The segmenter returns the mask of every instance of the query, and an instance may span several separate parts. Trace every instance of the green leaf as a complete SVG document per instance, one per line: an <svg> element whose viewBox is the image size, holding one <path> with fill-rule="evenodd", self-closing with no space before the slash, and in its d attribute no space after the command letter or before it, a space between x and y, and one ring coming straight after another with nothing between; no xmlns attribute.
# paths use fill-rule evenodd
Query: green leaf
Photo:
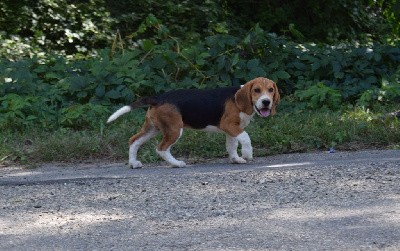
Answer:
<svg viewBox="0 0 400 251"><path fill-rule="evenodd" d="M224 82L226 83L230 83L231 81L230 76L228 74L224 73L220 75L220 79Z"/></svg>
<svg viewBox="0 0 400 251"><path fill-rule="evenodd" d="M111 99L117 99L121 97L121 95L119 91L115 90L111 90L107 92L105 96Z"/></svg>
<svg viewBox="0 0 400 251"><path fill-rule="evenodd" d="M332 69L334 73L340 72L341 68L341 64L339 62L335 61L333 62L332 63Z"/></svg>
<svg viewBox="0 0 400 251"><path fill-rule="evenodd" d="M48 79L59 79L60 77L57 73L51 72L49 72L45 74L45 77Z"/></svg>
<svg viewBox="0 0 400 251"><path fill-rule="evenodd" d="M84 78L79 76L74 76L69 79L70 85L70 87L69 87L71 91L79 91L83 89L86 85L86 82Z"/></svg>
<svg viewBox="0 0 400 251"><path fill-rule="evenodd" d="M274 61L274 62L268 65L267 67L269 70L273 70L278 68L279 65L277 61Z"/></svg>
<svg viewBox="0 0 400 251"><path fill-rule="evenodd" d="M266 74L266 72L260 67L254 67L256 68L252 68L250 71L249 76L252 78L260 77L261 76L265 76Z"/></svg>
<svg viewBox="0 0 400 251"><path fill-rule="evenodd" d="M205 59L210 56L207 52L205 52L201 53L201 54L197 56L196 60L196 64L200 66L204 65L206 62L206 60Z"/></svg>
<svg viewBox="0 0 400 251"><path fill-rule="evenodd" d="M277 78L282 79L288 79L290 78L290 74L285 71L281 70L274 73L274 74Z"/></svg>
<svg viewBox="0 0 400 251"><path fill-rule="evenodd" d="M364 82L369 84L373 84L378 82L378 79L374 76L369 76Z"/></svg>
<svg viewBox="0 0 400 251"><path fill-rule="evenodd" d="M252 59L247 62L247 67L248 69L252 69L258 67L259 63L259 60L257 59Z"/></svg>
<svg viewBox="0 0 400 251"><path fill-rule="evenodd" d="M167 63L165 59L160 55L157 55L151 62L151 67L155 68L156 69L162 69L162 68L166 67ZM135 71L139 71L138 69L134 69L135 73L137 72ZM133 71L132 69L131 71Z"/></svg>
<svg viewBox="0 0 400 251"><path fill-rule="evenodd" d="M338 79L340 79L344 77L344 72L334 72L334 77Z"/></svg>
<svg viewBox="0 0 400 251"><path fill-rule="evenodd" d="M307 69L306 65L300 62L293 62L294 67L299 70L305 70Z"/></svg>
<svg viewBox="0 0 400 251"><path fill-rule="evenodd" d="M105 93L105 87L104 85L100 85L96 87L95 92L97 97L103 97Z"/></svg>
<svg viewBox="0 0 400 251"><path fill-rule="evenodd" d="M85 91L81 91L77 93L77 97L82 98L87 97L87 92Z"/></svg>
<svg viewBox="0 0 400 251"><path fill-rule="evenodd" d="M374 59L376 62L380 62L382 58L381 54L375 53L374 55Z"/></svg>
<svg viewBox="0 0 400 251"><path fill-rule="evenodd" d="M239 54L237 53L235 53L232 61L232 66L235 66L239 61Z"/></svg>
<svg viewBox="0 0 400 251"><path fill-rule="evenodd" d="M246 45L250 44L251 38L250 34L249 36L248 34L243 41L244 44Z"/></svg>
<svg viewBox="0 0 400 251"><path fill-rule="evenodd" d="M320 66L319 62L314 62L311 66L312 71L314 72L320 68Z"/></svg>
<svg viewBox="0 0 400 251"><path fill-rule="evenodd" d="M220 56L222 57L219 57L217 61L218 61L218 65L217 68L219 71L223 69L226 65L226 57L224 56Z"/></svg>
<svg viewBox="0 0 400 251"><path fill-rule="evenodd" d="M147 51L147 52L152 50L154 47L154 45L152 41L150 40L143 40L142 42L142 46L143 50Z"/></svg>

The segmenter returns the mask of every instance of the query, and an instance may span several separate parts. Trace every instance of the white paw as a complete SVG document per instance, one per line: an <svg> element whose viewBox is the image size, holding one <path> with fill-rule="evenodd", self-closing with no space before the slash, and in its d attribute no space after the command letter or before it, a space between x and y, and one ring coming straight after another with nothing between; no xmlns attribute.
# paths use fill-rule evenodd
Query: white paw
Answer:
<svg viewBox="0 0 400 251"><path fill-rule="evenodd" d="M139 161L130 161L129 163L129 167L133 169L138 169L143 167L142 163Z"/></svg>
<svg viewBox="0 0 400 251"><path fill-rule="evenodd" d="M246 160L240 157L232 157L234 158L230 158L230 161L231 163L242 164L246 163Z"/></svg>
<svg viewBox="0 0 400 251"><path fill-rule="evenodd" d="M247 160L253 160L253 150L251 146L245 148L244 146L242 149L242 158L246 159Z"/></svg>
<svg viewBox="0 0 400 251"><path fill-rule="evenodd" d="M183 161L177 161L169 163L174 167L179 167L179 168L187 166L185 165L187 164Z"/></svg>
<svg viewBox="0 0 400 251"><path fill-rule="evenodd" d="M243 158L248 161L249 161L253 160L253 156L250 152L250 154L243 153L242 155L242 159Z"/></svg>

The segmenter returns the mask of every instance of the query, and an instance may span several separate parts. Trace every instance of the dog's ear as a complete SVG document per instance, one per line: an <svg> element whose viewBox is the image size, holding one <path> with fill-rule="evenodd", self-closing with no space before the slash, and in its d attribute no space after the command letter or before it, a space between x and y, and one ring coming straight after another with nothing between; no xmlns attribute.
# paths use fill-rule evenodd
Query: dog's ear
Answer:
<svg viewBox="0 0 400 251"><path fill-rule="evenodd" d="M251 90L254 83L254 81L250 81L245 84L246 85L241 86L241 89L238 90L235 95L235 102L240 111L250 115L251 114L253 113L253 110L251 98Z"/></svg>
<svg viewBox="0 0 400 251"><path fill-rule="evenodd" d="M275 115L276 113L276 106L279 104L280 100L280 96L278 88L276 83L272 84L274 85L275 92L273 98L273 104L271 110L271 115Z"/></svg>

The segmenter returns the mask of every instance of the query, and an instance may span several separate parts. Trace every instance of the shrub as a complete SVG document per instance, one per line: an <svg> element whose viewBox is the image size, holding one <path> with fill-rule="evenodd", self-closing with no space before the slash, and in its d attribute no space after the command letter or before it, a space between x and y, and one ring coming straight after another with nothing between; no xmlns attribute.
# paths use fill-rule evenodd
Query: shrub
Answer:
<svg viewBox="0 0 400 251"><path fill-rule="evenodd" d="M86 53L92 49L104 47L111 38L111 26L113 22L105 8L102 0L78 1L63 1L59 0L53 1L44 0L32 1L11 1L7 0L2 2L0 9L0 29L2 32L0 39L7 50L8 56L15 57L19 56L22 52L14 50L14 43L20 47L24 47L23 50L32 54L36 52L51 50L55 50L59 53L64 54ZM9 53L14 51L15 54Z"/></svg>
<svg viewBox="0 0 400 251"><path fill-rule="evenodd" d="M326 86L322 82L312 86L305 90L300 90L296 91L295 95L301 100L299 101L305 102L305 107L312 109L327 108L333 110L337 110L341 105L342 96L339 91Z"/></svg>
<svg viewBox="0 0 400 251"><path fill-rule="evenodd" d="M296 43L266 32L257 25L243 37L221 34L207 37L194 43L185 43L169 35L168 30L162 30L162 39L141 40L135 49L102 50L94 57L78 59L70 59L49 54L41 58L26 58L18 60L0 59L1 128L14 124L20 126L39 125L45 128L52 128L62 126L95 126L90 120L97 121L102 117L106 117L109 109L101 109L100 106L117 106L131 102L139 97L152 95L180 88L210 88L242 84L251 79L260 76L265 76L277 82L284 96L295 94L308 106L314 108L325 107L331 109L337 109L343 104L371 105L375 102L393 102L399 98L400 48L388 45L374 44L367 46L358 46L342 45L338 46L318 45L310 43ZM163 29L159 21L154 20L148 24ZM77 113L87 117L83 120L78 119ZM91 108L97 111L93 113L88 113Z"/></svg>

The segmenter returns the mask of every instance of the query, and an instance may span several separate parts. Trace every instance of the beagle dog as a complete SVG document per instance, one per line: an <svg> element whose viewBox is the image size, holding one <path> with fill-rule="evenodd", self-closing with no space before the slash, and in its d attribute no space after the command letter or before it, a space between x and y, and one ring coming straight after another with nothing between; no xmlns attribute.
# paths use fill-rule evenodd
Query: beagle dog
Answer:
<svg viewBox="0 0 400 251"><path fill-rule="evenodd" d="M140 146L161 131L163 137L155 151L172 166L179 167L186 166L185 162L176 159L170 154L171 147L175 144L182 134L183 128L189 128L215 132L222 132L226 134L226 148L231 163L245 163L253 158L253 152L249 135L243 130L250 122L255 114L264 117L275 114L280 98L276 83L266 78L258 77L241 86L227 87L207 90L189 89L174 90L154 97L146 97L121 108L109 117L107 124L133 109L144 106L150 106L146 114L145 121L140 131L129 139L129 165L133 168L142 168L142 163L137 158L137 153ZM238 155L237 150L239 142L242 147L242 157Z"/></svg>

